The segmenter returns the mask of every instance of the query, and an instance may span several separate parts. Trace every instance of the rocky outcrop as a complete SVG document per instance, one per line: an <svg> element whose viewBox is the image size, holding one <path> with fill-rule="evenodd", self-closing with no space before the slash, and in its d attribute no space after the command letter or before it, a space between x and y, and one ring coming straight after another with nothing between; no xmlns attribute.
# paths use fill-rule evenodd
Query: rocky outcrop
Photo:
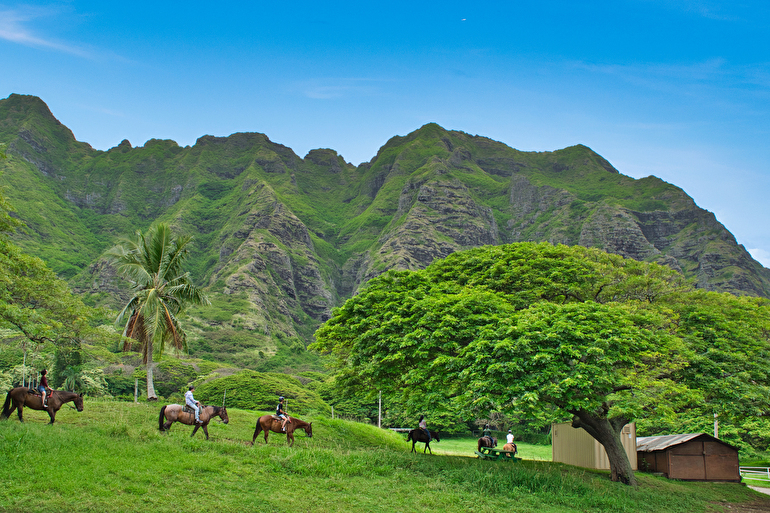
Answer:
<svg viewBox="0 0 770 513"><path fill-rule="evenodd" d="M32 235L18 234L19 245L32 248L61 272L68 272L77 291L116 306L125 295L112 270L99 256L116 240L161 219L172 219L175 229L195 236L199 245L190 258L197 277L216 301L241 305L203 320L212 325L246 333L254 348L274 355L279 339L310 340L315 329L343 301L372 278L390 269L419 269L460 249L521 241L539 241L596 247L631 258L664 263L679 271L701 288L770 297L770 271L758 264L711 213L699 208L685 192L652 176L638 181L623 175L602 157L581 144L553 152L521 152L487 138L446 130L432 123L410 134L391 138L370 162L354 167L331 149L313 149L303 158L262 134L240 133L225 137L202 136L194 146L182 148L172 141L153 140L138 148L125 141L106 152L96 152L56 121L39 98L14 96L0 102L0 139L10 157L0 163L6 170L0 178L21 219L31 220Z"/></svg>

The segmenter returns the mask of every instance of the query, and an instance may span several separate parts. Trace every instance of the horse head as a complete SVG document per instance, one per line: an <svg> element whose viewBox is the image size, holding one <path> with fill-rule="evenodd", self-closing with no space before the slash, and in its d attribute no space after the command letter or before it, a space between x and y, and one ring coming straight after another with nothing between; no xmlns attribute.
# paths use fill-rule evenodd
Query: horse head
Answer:
<svg viewBox="0 0 770 513"><path fill-rule="evenodd" d="M309 423L304 427L305 432L308 437L312 437L312 423L313 422Z"/></svg>
<svg viewBox="0 0 770 513"><path fill-rule="evenodd" d="M229 418L225 407L224 406L220 408L218 412L219 416L225 425L229 423Z"/></svg>
<svg viewBox="0 0 770 513"><path fill-rule="evenodd" d="M81 393L74 398L73 401L78 412L82 412L84 407L83 400L83 393Z"/></svg>

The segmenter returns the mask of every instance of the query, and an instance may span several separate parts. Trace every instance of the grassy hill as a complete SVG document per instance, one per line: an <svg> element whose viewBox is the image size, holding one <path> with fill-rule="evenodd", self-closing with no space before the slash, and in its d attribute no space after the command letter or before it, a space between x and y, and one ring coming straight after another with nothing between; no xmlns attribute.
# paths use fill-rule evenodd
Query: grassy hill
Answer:
<svg viewBox="0 0 770 513"><path fill-rule="evenodd" d="M215 511L219 513L249 511L435 511L640 512L756 511L742 507L770 508L770 499L738 484L685 483L640 474L638 490L610 481L607 474L541 461L526 461L520 464L498 464L461 456L411 454L403 436L373 426L322 417L302 418L313 422L313 438L298 434L294 448L287 448L283 437L271 433L269 443L250 444L258 412L230 409L230 425L213 422L210 427L211 441L206 442L200 433L190 439L191 427L175 424L165 436L158 432L159 405L87 400L82 414L66 408L59 412L55 426L46 426L47 415L26 410L27 423L21 425L15 418L0 423L0 510L10 512L66 511L141 512Z"/></svg>

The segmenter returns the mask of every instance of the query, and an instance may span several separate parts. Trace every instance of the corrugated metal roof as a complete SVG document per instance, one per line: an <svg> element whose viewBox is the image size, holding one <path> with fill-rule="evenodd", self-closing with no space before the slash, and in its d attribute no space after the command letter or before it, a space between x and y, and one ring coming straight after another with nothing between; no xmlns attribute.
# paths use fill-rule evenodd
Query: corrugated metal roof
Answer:
<svg viewBox="0 0 770 513"><path fill-rule="evenodd" d="M702 433L691 433L689 434L683 434L643 437L637 437L637 451L648 452L663 450L669 447L681 444L700 437L705 437L733 448L733 446L709 435Z"/></svg>

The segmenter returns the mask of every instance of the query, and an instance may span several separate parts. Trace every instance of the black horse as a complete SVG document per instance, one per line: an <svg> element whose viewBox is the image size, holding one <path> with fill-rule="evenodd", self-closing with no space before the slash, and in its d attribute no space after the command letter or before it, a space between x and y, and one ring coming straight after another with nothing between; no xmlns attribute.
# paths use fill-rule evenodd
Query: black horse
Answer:
<svg viewBox="0 0 770 513"><path fill-rule="evenodd" d="M493 437L489 436L484 436L480 438L479 437L477 445L477 450L480 451L482 447L488 447L493 448L497 446L497 439Z"/></svg>
<svg viewBox="0 0 770 513"><path fill-rule="evenodd" d="M438 433L434 431L429 431L430 435L430 439L423 429L412 429L408 434L407 442L412 441L412 448L411 452L416 452L415 447L415 443L419 442L426 443L424 453L428 450L432 451L430 448L429 443L434 440L438 443L440 441Z"/></svg>

